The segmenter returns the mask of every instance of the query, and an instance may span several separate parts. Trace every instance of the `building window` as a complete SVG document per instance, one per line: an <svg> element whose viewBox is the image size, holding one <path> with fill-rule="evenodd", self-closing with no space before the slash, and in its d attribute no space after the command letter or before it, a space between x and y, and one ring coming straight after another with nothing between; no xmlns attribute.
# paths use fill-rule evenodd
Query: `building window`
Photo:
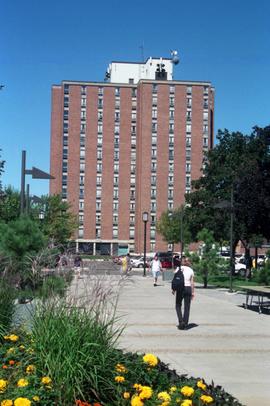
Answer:
<svg viewBox="0 0 270 406"><path fill-rule="evenodd" d="M170 86L170 93L175 93L175 86Z"/></svg>
<svg viewBox="0 0 270 406"><path fill-rule="evenodd" d="M208 125L203 125L203 133L208 133Z"/></svg>
<svg viewBox="0 0 270 406"><path fill-rule="evenodd" d="M174 119L174 111L175 110L171 109L169 111L169 117L170 119Z"/></svg>
<svg viewBox="0 0 270 406"><path fill-rule="evenodd" d="M152 145L156 145L157 143L157 136L156 135L152 135Z"/></svg>
<svg viewBox="0 0 270 406"><path fill-rule="evenodd" d="M151 211L154 212L156 211L156 202L151 202Z"/></svg>
<svg viewBox="0 0 270 406"><path fill-rule="evenodd" d="M203 120L206 121L207 120L208 122L208 112L203 112Z"/></svg>
<svg viewBox="0 0 270 406"><path fill-rule="evenodd" d="M119 171L119 164L116 164L115 162L114 167L114 173L118 173Z"/></svg>
<svg viewBox="0 0 270 406"><path fill-rule="evenodd" d="M152 124L152 132L157 132L157 123L155 122L153 123Z"/></svg>
<svg viewBox="0 0 270 406"><path fill-rule="evenodd" d="M155 96L153 96L152 100L152 104L153 106L157 106L157 97Z"/></svg>
<svg viewBox="0 0 270 406"><path fill-rule="evenodd" d="M115 134L119 134L120 131L120 127L117 123L114 128L114 132Z"/></svg>
<svg viewBox="0 0 270 406"><path fill-rule="evenodd" d="M132 111L131 117L132 121L136 121L136 111Z"/></svg>
<svg viewBox="0 0 270 406"><path fill-rule="evenodd" d="M208 138L203 138L203 145L204 147L208 147Z"/></svg>
<svg viewBox="0 0 270 406"><path fill-rule="evenodd" d="M103 95L103 89L104 88L100 87L98 89L98 95L101 96Z"/></svg>
<svg viewBox="0 0 270 406"><path fill-rule="evenodd" d="M120 88L115 88L115 96L118 97L120 96Z"/></svg>
<svg viewBox="0 0 270 406"><path fill-rule="evenodd" d="M84 210L84 201L79 201L79 210Z"/></svg>
<svg viewBox="0 0 270 406"><path fill-rule="evenodd" d="M101 229L100 228L96 228L96 237L98 240L101 236Z"/></svg>
<svg viewBox="0 0 270 406"><path fill-rule="evenodd" d="M187 111L186 114L186 119L187 121L191 121L192 116L191 113L192 115L191 111Z"/></svg>
<svg viewBox="0 0 270 406"><path fill-rule="evenodd" d="M118 122L120 121L120 112L115 112L115 121Z"/></svg>
<svg viewBox="0 0 270 406"><path fill-rule="evenodd" d="M175 98L174 97L170 97L170 106L173 107L174 106Z"/></svg>
<svg viewBox="0 0 270 406"><path fill-rule="evenodd" d="M187 107L191 107L192 105L192 100L189 96L187 99Z"/></svg>
<svg viewBox="0 0 270 406"><path fill-rule="evenodd" d="M152 155L151 153L152 158L155 158L157 155L157 149L156 148L152 148Z"/></svg>
<svg viewBox="0 0 270 406"><path fill-rule="evenodd" d="M169 126L169 132L172 133L174 132L174 123L170 123Z"/></svg>
<svg viewBox="0 0 270 406"><path fill-rule="evenodd" d="M98 108L102 108L103 106L103 100L104 99L100 98L98 100Z"/></svg>
<svg viewBox="0 0 270 406"><path fill-rule="evenodd" d="M130 239L134 239L135 233L135 229L134 228L130 228L129 232L130 236Z"/></svg>
<svg viewBox="0 0 270 406"><path fill-rule="evenodd" d="M96 184L100 186L102 182L102 177L101 176L97 176L96 179Z"/></svg>
<svg viewBox="0 0 270 406"><path fill-rule="evenodd" d="M192 87L191 86L187 86L186 91L187 94L191 94L192 92Z"/></svg>
<svg viewBox="0 0 270 406"><path fill-rule="evenodd" d="M174 150L170 149L169 150L169 160L173 160L174 158Z"/></svg>
<svg viewBox="0 0 270 406"><path fill-rule="evenodd" d="M151 185L156 185L156 177L157 176L153 175L151 177Z"/></svg>
<svg viewBox="0 0 270 406"><path fill-rule="evenodd" d="M114 185L117 185L119 181L119 177L118 176L114 176Z"/></svg>
<svg viewBox="0 0 270 406"><path fill-rule="evenodd" d="M157 109L153 109L152 112L152 118L156 119L157 117Z"/></svg>
<svg viewBox="0 0 270 406"><path fill-rule="evenodd" d="M191 146L191 139L192 138L188 137L186 139L186 146L189 147Z"/></svg>
<svg viewBox="0 0 270 406"><path fill-rule="evenodd" d="M98 132L99 134L103 132L103 125L102 124L98 124Z"/></svg>
<svg viewBox="0 0 270 406"><path fill-rule="evenodd" d="M102 149L97 149L97 159L101 160L102 158Z"/></svg>
<svg viewBox="0 0 270 406"><path fill-rule="evenodd" d="M84 172L85 170L85 164L84 163L80 163L80 172Z"/></svg>
<svg viewBox="0 0 270 406"><path fill-rule="evenodd" d="M157 93L157 88L158 88L157 84L153 84L152 87L152 91L153 93Z"/></svg>
<svg viewBox="0 0 270 406"><path fill-rule="evenodd" d="M102 202L98 201L96 203L96 211L101 211L101 203Z"/></svg>
<svg viewBox="0 0 270 406"><path fill-rule="evenodd" d="M191 164L190 163L186 163L186 173L190 173L191 171Z"/></svg>
<svg viewBox="0 0 270 406"><path fill-rule="evenodd" d="M102 111L98 111L98 121L102 121L103 117L103 112Z"/></svg>
<svg viewBox="0 0 270 406"><path fill-rule="evenodd" d="M187 133L191 133L191 124L186 124L186 131Z"/></svg>
<svg viewBox="0 0 270 406"><path fill-rule="evenodd" d="M132 97L136 97L137 93L137 89L136 88L132 88Z"/></svg>
<svg viewBox="0 0 270 406"><path fill-rule="evenodd" d="M151 165L151 170L152 172L156 172L157 167L157 163L156 162L152 162Z"/></svg>
<svg viewBox="0 0 270 406"><path fill-rule="evenodd" d="M102 163L97 163L97 172L100 172L98 173L102 172Z"/></svg>

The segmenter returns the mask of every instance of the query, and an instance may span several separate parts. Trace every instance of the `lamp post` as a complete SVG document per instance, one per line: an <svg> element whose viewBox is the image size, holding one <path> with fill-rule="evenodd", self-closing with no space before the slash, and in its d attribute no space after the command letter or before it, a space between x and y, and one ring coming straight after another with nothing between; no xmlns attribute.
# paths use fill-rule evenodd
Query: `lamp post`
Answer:
<svg viewBox="0 0 270 406"><path fill-rule="evenodd" d="M144 261L144 266L143 275L145 278L146 274L146 228L148 220L148 212L143 212L142 216L142 220L144 223L144 259L143 263Z"/></svg>
<svg viewBox="0 0 270 406"><path fill-rule="evenodd" d="M180 215L180 240L181 244L180 255L180 268L182 264L183 250L184 243L183 238L183 218L184 210L182 205Z"/></svg>
<svg viewBox="0 0 270 406"><path fill-rule="evenodd" d="M21 174L21 184L20 205L20 211L21 215L23 215L25 210L25 176L28 175L32 175L33 180L34 179L53 179L55 178L51 175L33 166L30 170L26 169L26 152L24 149L22 152ZM27 193L29 196L29 185L27 189Z"/></svg>

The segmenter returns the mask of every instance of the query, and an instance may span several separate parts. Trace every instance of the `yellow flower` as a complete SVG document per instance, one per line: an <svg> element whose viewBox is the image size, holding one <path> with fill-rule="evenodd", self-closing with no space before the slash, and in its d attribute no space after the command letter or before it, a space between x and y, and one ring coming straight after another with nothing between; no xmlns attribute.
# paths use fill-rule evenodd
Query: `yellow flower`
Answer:
<svg viewBox="0 0 270 406"><path fill-rule="evenodd" d="M213 402L214 400L211 396L203 395L200 397L200 400L204 403L208 404Z"/></svg>
<svg viewBox="0 0 270 406"><path fill-rule="evenodd" d="M143 385L135 383L133 386L133 388L139 391L141 390L142 386Z"/></svg>
<svg viewBox="0 0 270 406"><path fill-rule="evenodd" d="M31 401L29 399L20 397L21 398L17 398L14 402L14 406L31 406Z"/></svg>
<svg viewBox="0 0 270 406"><path fill-rule="evenodd" d="M42 378L41 381L43 384L48 385L52 382L51 378L47 376L46 376Z"/></svg>
<svg viewBox="0 0 270 406"><path fill-rule="evenodd" d="M13 405L13 401L8 399L7 399L5 400L4 400L1 402L1 406L12 406Z"/></svg>
<svg viewBox="0 0 270 406"><path fill-rule="evenodd" d="M188 386L183 386L185 387L181 388L181 393L185 396L189 397L193 396L194 392L194 389L193 388Z"/></svg>
<svg viewBox="0 0 270 406"><path fill-rule="evenodd" d="M36 369L34 365L28 365L26 369L26 373L29 374L30 374L36 371L34 370Z"/></svg>
<svg viewBox="0 0 270 406"><path fill-rule="evenodd" d="M0 393L5 391L6 387L7 387L8 381L3 379L0 379Z"/></svg>
<svg viewBox="0 0 270 406"><path fill-rule="evenodd" d="M141 400L142 398L142 400L151 398L151 397L153 393L153 391L151 387L147 386L141 386L139 396Z"/></svg>
<svg viewBox="0 0 270 406"><path fill-rule="evenodd" d="M164 401L166 402L162 402L161 405L162 406L169 406L170 404L170 402L168 401Z"/></svg>
<svg viewBox="0 0 270 406"><path fill-rule="evenodd" d="M120 383L125 381L125 378L122 376L116 376L115 379L116 382Z"/></svg>
<svg viewBox="0 0 270 406"><path fill-rule="evenodd" d="M177 390L177 387L176 386L172 386L169 391L171 395L173 393Z"/></svg>
<svg viewBox="0 0 270 406"><path fill-rule="evenodd" d="M130 393L128 392L124 392L123 395L124 400L125 399L129 399L130 397Z"/></svg>
<svg viewBox="0 0 270 406"><path fill-rule="evenodd" d="M164 391L165 392L159 392L157 396L159 400L163 400L163 401L167 402L171 400L171 398L168 392Z"/></svg>
<svg viewBox="0 0 270 406"><path fill-rule="evenodd" d="M23 378L22 378L17 382L17 386L19 387L23 387L28 386L29 383L28 380L27 380Z"/></svg>
<svg viewBox="0 0 270 406"><path fill-rule="evenodd" d="M143 401L139 398L140 397L136 395L132 397L131 402L131 406L144 406L144 405Z"/></svg>
<svg viewBox="0 0 270 406"><path fill-rule="evenodd" d="M181 404L181 406L192 406L192 400L188 399L185 399Z"/></svg>
<svg viewBox="0 0 270 406"><path fill-rule="evenodd" d="M12 334L9 336L9 340L13 342L15 342L19 340L19 336L15 335L16 334Z"/></svg>
<svg viewBox="0 0 270 406"><path fill-rule="evenodd" d="M158 363L158 359L155 355L148 353L143 356L143 360L144 362L152 367L155 367Z"/></svg>
<svg viewBox="0 0 270 406"><path fill-rule="evenodd" d="M35 396L34 395L32 399L37 402L41 401L40 400L40 397L36 395Z"/></svg>
<svg viewBox="0 0 270 406"><path fill-rule="evenodd" d="M13 347L12 347L7 350L7 354L9 354L15 352L15 348Z"/></svg>
<svg viewBox="0 0 270 406"><path fill-rule="evenodd" d="M25 351L25 346L24 345L20 345L19 348L19 349L23 351L24 349Z"/></svg>
<svg viewBox="0 0 270 406"><path fill-rule="evenodd" d="M207 387L205 383L201 380L200 379L197 383L197 387L203 389L201 390L206 390Z"/></svg>
<svg viewBox="0 0 270 406"><path fill-rule="evenodd" d="M124 365L120 364L117 364L115 368L117 372L122 373L126 373L127 371L127 370Z"/></svg>

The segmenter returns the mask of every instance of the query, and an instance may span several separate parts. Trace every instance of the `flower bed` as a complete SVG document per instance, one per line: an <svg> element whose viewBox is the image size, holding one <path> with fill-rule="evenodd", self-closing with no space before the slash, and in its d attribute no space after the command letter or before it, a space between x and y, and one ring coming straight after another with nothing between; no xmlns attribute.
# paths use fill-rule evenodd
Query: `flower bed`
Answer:
<svg viewBox="0 0 270 406"><path fill-rule="evenodd" d="M113 363L109 365L111 380L111 390L106 399L106 393L97 393L89 382L84 382L84 376L81 383L82 393L74 393L74 399L66 403L61 403L59 396L59 391L65 391L60 382L55 381L53 376L48 375L48 365L44 365L42 370L34 364L38 357L35 351L36 346L32 335L21 331L17 334L13 333L3 337L0 354L1 360L0 385L0 406L22 406L41 405L45 406L62 404L68 406L105 406L119 405L142 406L159 405L163 406L174 405L190 406L203 405L231 405L240 406L239 402L219 387L212 384L208 386L203 379L189 378L185 375L178 375L175 371L171 370L153 354L138 355L115 350ZM90 370L94 367L89 365Z"/></svg>

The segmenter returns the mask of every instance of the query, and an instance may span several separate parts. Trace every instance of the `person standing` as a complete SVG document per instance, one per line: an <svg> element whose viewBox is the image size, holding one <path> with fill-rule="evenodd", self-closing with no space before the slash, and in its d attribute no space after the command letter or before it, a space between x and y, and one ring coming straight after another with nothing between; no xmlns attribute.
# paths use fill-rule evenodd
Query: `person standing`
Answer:
<svg viewBox="0 0 270 406"><path fill-rule="evenodd" d="M178 329L183 330L187 328L189 319L191 301L194 297L194 272L190 265L189 261L183 256L182 262L181 269L178 269L174 276L174 280L179 272L183 272L183 287L178 289L174 288L174 285L172 281L172 294L176 295L175 307L178 319ZM184 315L182 312L182 303L184 300Z"/></svg>
<svg viewBox="0 0 270 406"><path fill-rule="evenodd" d="M128 253L122 258L121 263L121 268L122 274L127 275L131 268L130 258L130 254Z"/></svg>
<svg viewBox="0 0 270 406"><path fill-rule="evenodd" d="M154 280L154 287L158 285L157 284L158 277L162 270L162 266L157 254L156 253L151 263L151 269Z"/></svg>

